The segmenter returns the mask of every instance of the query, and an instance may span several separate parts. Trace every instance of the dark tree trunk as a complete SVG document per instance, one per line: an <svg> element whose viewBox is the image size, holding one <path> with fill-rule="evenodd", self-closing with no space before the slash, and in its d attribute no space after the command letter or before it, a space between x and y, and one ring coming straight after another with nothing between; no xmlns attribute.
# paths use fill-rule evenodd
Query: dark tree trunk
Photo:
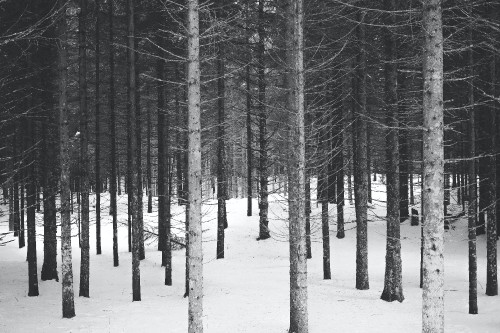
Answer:
<svg viewBox="0 0 500 333"><path fill-rule="evenodd" d="M490 296L494 296L498 295L497 260L497 233L496 206L499 204L495 201L497 197L496 186L497 181L496 176L497 172L496 167L497 151L496 132L497 128L496 123L497 112L499 112L498 103L494 100L489 103L487 111L488 126L487 129L487 158L488 170L487 174L488 180L486 185L489 199L487 206L487 272L486 295ZM489 80L490 84L490 95L498 97L496 93L497 78L496 67L496 51L492 51L490 55L490 66L489 70L490 76ZM498 8L492 12L492 22L498 15Z"/></svg>
<svg viewBox="0 0 500 333"><path fill-rule="evenodd" d="M366 12L358 9L357 16L357 20L359 24L356 28L357 41L359 45L359 52L357 56L357 68L356 73L357 77L356 92L356 110L357 116L355 120L356 128L355 148L354 157L354 167L355 171L354 178L355 204L357 226L356 259L356 288L362 290L369 289L368 270L367 225L368 183L367 146L367 126L365 117L366 115L366 59L365 38L365 31L364 20Z"/></svg>
<svg viewBox="0 0 500 333"><path fill-rule="evenodd" d="M62 262L61 266L62 280L62 308L63 318L71 318L75 316L73 282L72 258L71 235L70 190L70 147L69 124L69 110L67 104L68 66L68 59L67 48L69 47L67 34L68 28L66 14L66 8L63 1L59 1L62 8L59 24L59 36L61 43L59 54L59 61L60 75L59 82L60 86L59 101L60 155L60 164L61 170L60 174L61 200L61 248Z"/></svg>
<svg viewBox="0 0 500 333"><path fill-rule="evenodd" d="M87 97L87 79L86 74L87 70L86 57L86 31L87 9L87 0L80 0L79 29L79 54L78 58L79 64L79 100L80 122L80 141L81 171L80 176L81 181L80 185L81 205L81 219L82 235L80 244L81 248L80 286L78 296L89 297L89 275L90 271L89 266L89 186L90 188L89 179L88 148L88 129L87 124L88 120ZM96 24L96 30L98 30L98 18ZM98 237L98 244L100 247L100 242Z"/></svg>
<svg viewBox="0 0 500 333"><path fill-rule="evenodd" d="M224 44L222 37L217 43L217 91L218 113L217 138L217 200L218 204L217 217L217 247L216 258L219 259L224 258L224 229L227 222L226 202L225 201L228 197L228 191L225 149L225 77ZM218 19L221 20L223 16L222 1L219 1L217 13L218 15Z"/></svg>
<svg viewBox="0 0 500 333"><path fill-rule="evenodd" d="M37 263L36 240L35 196L36 194L34 168L34 162L35 156L33 151L29 152L28 160L31 162L27 169L28 173L27 178L27 219L28 243L27 252L29 285L28 296L38 296L39 294L38 284ZM33 133L33 121L29 119L27 133ZM30 145L31 146L35 144L34 136L31 136Z"/></svg>
<svg viewBox="0 0 500 333"><path fill-rule="evenodd" d="M127 21L128 71L128 117L130 124L128 135L129 139L128 156L129 154L129 185L129 197L132 232L132 283L133 301L141 301L140 268L140 244L139 197L139 175L137 162L140 160L137 157L138 138L137 133L131 126L138 121L136 108L137 98L136 94L137 92L136 80L137 76L136 66L135 19L135 11L134 0L127 0Z"/></svg>
<svg viewBox="0 0 500 333"><path fill-rule="evenodd" d="M474 98L474 72L473 68L474 62L474 52L472 46L468 51L468 63L470 70L469 89L468 93L469 115L468 129L469 139L468 156L470 159L468 162L468 177L470 186L468 196L468 260L469 282L469 314L478 314L477 293L477 256L476 245L477 207L477 185L476 162L476 132ZM473 31L471 27L469 30L469 43L473 46ZM471 7L468 11L472 12Z"/></svg>
<svg viewBox="0 0 500 333"><path fill-rule="evenodd" d="M101 243L101 209L100 205L101 199L100 195L101 193L100 164L100 150L101 146L100 137L100 63L100 9L99 0L96 0L95 4L96 8L95 43L95 117L95 134L96 138L95 155L95 171L96 193L96 254L102 254ZM84 189L84 191L88 191L88 189Z"/></svg>
<svg viewBox="0 0 500 333"><path fill-rule="evenodd" d="M330 244L329 227L328 200L324 200L321 204L322 210L322 215L321 213L322 221L322 232L323 254L323 279L331 279L330 258Z"/></svg>
<svg viewBox="0 0 500 333"><path fill-rule="evenodd" d="M260 187L259 210L259 235L258 240L264 240L270 238L268 214L268 159L267 114L265 100L266 95L265 66L265 47L264 42L265 38L264 17L264 0L259 0L258 5L258 29L259 41L257 45L258 93L259 127L259 167Z"/></svg>
<svg viewBox="0 0 500 333"><path fill-rule="evenodd" d="M153 200L152 177L151 153L151 131L152 127L151 118L151 112L149 104L147 107L147 148L146 146L147 152L146 164L147 180L147 187L148 201L147 212L151 214L153 210L153 206L152 202Z"/></svg>
<svg viewBox="0 0 500 333"><path fill-rule="evenodd" d="M246 145L247 153L247 216L252 216L252 207L253 185L253 157L252 140L253 136L252 131L252 119L251 115L252 111L251 78L251 64L252 56L250 43L251 43L249 32L246 38L246 40L249 46L247 51L248 55L246 68L246 127L247 141ZM247 15L249 15L249 8L247 8Z"/></svg>
<svg viewBox="0 0 500 333"><path fill-rule="evenodd" d="M397 128L399 127L398 114L397 77L397 48L394 34L391 27L396 25L395 15L393 12L396 8L396 0L384 0L384 9L389 12L386 16L386 27L384 31L385 57L385 101L388 132L386 138L386 154L387 164L386 168L387 180L387 227L386 260L384 284L384 289L380 299L390 302L396 300L400 302L404 300L402 285L402 266L401 257L399 195L399 150L398 133Z"/></svg>
<svg viewBox="0 0 500 333"><path fill-rule="evenodd" d="M114 49L113 44L114 40L113 23L113 1L109 1L108 4L109 36L109 67L110 71L109 82L109 101L110 123L110 163L111 167L110 194L110 208L112 216L113 232L113 264L115 268L119 265L118 244L117 205L117 166L118 164L116 159L117 155L116 146L116 125L115 102L114 73ZM118 187L120 187L120 183L118 180Z"/></svg>

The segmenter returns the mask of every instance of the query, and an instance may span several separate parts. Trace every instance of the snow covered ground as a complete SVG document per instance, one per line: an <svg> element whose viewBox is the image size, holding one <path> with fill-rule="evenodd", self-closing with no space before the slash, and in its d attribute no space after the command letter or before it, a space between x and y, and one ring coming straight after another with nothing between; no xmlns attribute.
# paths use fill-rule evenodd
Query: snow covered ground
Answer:
<svg viewBox="0 0 500 333"><path fill-rule="evenodd" d="M16 240L0 248L0 332L187 332L187 299L183 298L185 257L184 250L175 251L173 257L173 287L163 285L164 270L161 266L161 253L156 250L156 242L148 242L146 259L141 262L142 302L132 302L131 287L131 255L127 251L127 228L122 224L119 229L119 244L120 266L115 269L112 262L112 228L107 206L107 195L103 195L103 255L95 255L95 225L91 226L90 298L78 297L80 253L77 238L73 238L73 263L76 317L62 320L61 307L61 284L53 281L39 281L40 297L28 297L26 248L18 249ZM223 333L236 332L283 333L287 332L289 301L288 295L289 267L287 236L286 211L278 195L274 195L270 208L272 239L257 242L258 230L257 201L254 202L254 216L246 217L246 199L230 199L227 204L229 227L226 231L225 259L215 260L216 240L216 203L209 200L205 206L204 239L204 315L205 332ZM370 291L355 290L355 240L354 207L345 202L346 238L341 240L335 239L336 229L335 205L330 205L331 219L331 256L332 280L322 280L322 250L319 218L320 208L313 203L313 257L308 263L310 333L340 332L421 332L421 290L419 286L420 227L411 227L407 221L401 225L404 293L404 303L380 301L383 285L385 258L385 185L374 183L374 200L370 213L369 232L369 265ZM500 332L500 298L485 296L486 246L484 235L478 238L478 315L468 315L467 231L465 219L453 221L453 228L447 232L445 250L446 332ZM39 277L43 259L43 230L39 224L37 245ZM126 222L126 197L120 197L120 222ZM152 214L144 213L145 221L151 225L156 225L156 205ZM179 228L183 218L182 207L174 207ZM0 233L8 231L7 218L3 216L0 225ZM2 212L8 211L7 207L1 206ZM42 215L36 215L40 225ZM4 240L13 239L8 235Z"/></svg>

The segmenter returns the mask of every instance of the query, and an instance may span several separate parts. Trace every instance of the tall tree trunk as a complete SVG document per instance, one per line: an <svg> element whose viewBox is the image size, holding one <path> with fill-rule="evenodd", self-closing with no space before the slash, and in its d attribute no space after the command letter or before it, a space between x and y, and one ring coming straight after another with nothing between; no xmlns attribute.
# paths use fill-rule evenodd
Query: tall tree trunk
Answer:
<svg viewBox="0 0 500 333"><path fill-rule="evenodd" d="M80 133L81 179L80 186L81 204L81 225L82 229L81 246L80 288L78 296L89 297L89 178L88 149L88 133L87 86L87 79L86 74L87 70L86 63L86 32L87 4L87 0L80 0L79 29L79 54L78 58L79 64L79 99L80 121ZM96 23L96 28L98 31L98 23Z"/></svg>
<svg viewBox="0 0 500 333"><path fill-rule="evenodd" d="M136 115L135 126L135 130L137 149L136 153L134 157L137 159L136 166L137 175L138 205L138 225L139 259L141 260L145 259L144 236L143 206L143 178L142 155L142 120L140 102L141 102L140 93L140 86L139 63L138 59L140 54L136 51L135 56L135 71L136 83L135 85L136 89L135 96L136 100L135 109ZM138 50L138 41L135 34L135 29L134 34L135 49Z"/></svg>
<svg viewBox="0 0 500 333"><path fill-rule="evenodd" d="M188 230L189 240L187 244L189 251L188 263L189 269L189 284L188 333L203 333L203 264L202 241L202 217L201 206L202 202L201 183L201 131L200 86L199 27L199 7L198 0L188 0L187 27L188 45L187 90L188 114L188 182L189 222Z"/></svg>
<svg viewBox="0 0 500 333"><path fill-rule="evenodd" d="M96 72L95 83L95 173L96 211L96 250L97 254L101 254L101 192L100 163L100 150L101 146L100 137L100 67L100 40L99 31L100 27L99 10L99 0L96 0L96 15L95 38L95 74Z"/></svg>
<svg viewBox="0 0 500 333"><path fill-rule="evenodd" d="M56 162L57 154L56 150L58 146L57 141L56 132L52 125L57 123L53 113L49 108L46 119L43 122L43 138L42 138L44 157L43 166L43 198L44 232L44 259L42 267L41 276L42 281L55 279L54 280L58 281L57 262L57 237L56 212L55 197L57 189L57 171Z"/></svg>
<svg viewBox="0 0 500 333"><path fill-rule="evenodd" d="M424 0L423 5L424 58L423 69L424 84L423 97L423 161L424 165L423 180L423 226L424 230L423 279L423 300L422 315L423 323L422 328L423 332L444 332L444 259L443 255L444 241L444 192L443 188L444 184L443 105L443 45L441 0Z"/></svg>
<svg viewBox="0 0 500 333"><path fill-rule="evenodd" d="M152 200L153 196L152 181L152 175L151 152L151 132L152 128L151 117L151 109L149 103L147 106L147 148L146 146L147 152L146 164L147 180L147 187L148 201L147 212L152 214L153 207Z"/></svg>
<svg viewBox="0 0 500 333"><path fill-rule="evenodd" d="M366 103L366 67L365 30L364 21L366 12L360 9L357 13L357 20L359 23L356 28L357 42L359 46L359 52L357 56L357 68L356 73L357 77L356 92L356 112L355 125L356 131L354 160L354 167L355 171L354 178L355 203L357 231L356 246L356 288L362 290L369 289L368 271L367 208L368 201L367 144Z"/></svg>
<svg viewBox="0 0 500 333"><path fill-rule="evenodd" d="M137 157L138 138L131 125L128 132L129 142L128 152L129 158L129 185L130 208L132 232L132 281L133 301L141 301L140 268L140 243L139 239L140 235L139 228L139 186ZM135 37L135 0L127 0L127 28L128 36L127 40L128 52L128 108L130 125L136 124L136 105L137 101L136 94L137 90L136 83L136 63L135 59L136 55L135 46L136 48Z"/></svg>
<svg viewBox="0 0 500 333"><path fill-rule="evenodd" d="M290 165L288 169L289 175L289 238L290 260L290 327L288 333L308 333L307 282L307 259L305 213L305 130L304 87L304 58L303 53L304 45L303 24L304 20L302 0L290 0L287 11L292 19L288 23L287 49L288 71L287 79L288 87L288 109L291 115L290 120Z"/></svg>
<svg viewBox="0 0 500 333"><path fill-rule="evenodd" d="M399 125L398 116L397 75L397 49L395 37L390 27L395 26L396 21L394 12L396 8L396 0L384 0L384 9L388 11L386 19L386 28L384 29L385 59L385 96L386 112L388 132L386 138L386 151L387 165L386 169L387 179L387 228L386 261L384 284L384 289L380 299L390 302L396 300L400 302L404 300L402 285L402 272L399 211L399 148L398 133L397 129Z"/></svg>
<svg viewBox="0 0 500 333"><path fill-rule="evenodd" d="M110 194L110 209L112 213L113 237L113 264L115 268L119 265L118 244L117 207L117 166L118 164L116 158L117 153L116 148L116 125L115 102L114 73L114 49L113 44L114 40L113 25L113 1L109 1L108 4L109 38L109 67L110 71L109 82L109 101L110 123L110 163L111 167ZM118 187L121 185L118 181Z"/></svg>
<svg viewBox="0 0 500 333"><path fill-rule="evenodd" d="M473 43L473 32L472 27L469 30L469 42L471 46L468 51L468 65L470 69L468 98L469 110L469 125L468 129L469 139L469 145L468 178L468 184L470 184L468 196L468 260L469 282L469 314L478 314L477 293L477 256L476 245L477 207L477 185L476 162L476 134L474 98L474 56L474 51L472 47ZM470 14L472 14L472 8L469 7Z"/></svg>
<svg viewBox="0 0 500 333"><path fill-rule="evenodd" d="M217 91L218 113L217 138L217 200L218 204L217 217L217 250L216 255L217 259L224 258L224 228L227 223L226 200L228 197L228 191L225 147L225 73L224 50L224 38L221 36L217 42ZM224 2L218 0L217 19L222 21L224 13L222 7Z"/></svg>
<svg viewBox="0 0 500 333"><path fill-rule="evenodd" d="M28 168L27 187L27 218L28 244L27 249L28 271L28 279L29 283L28 296L38 296L39 294L37 268L36 236L35 198L36 192L35 184L34 165L35 154L31 149L28 155L28 161L30 161ZM27 133L33 133L33 120L28 120L28 124ZM31 140L28 139L31 147L36 143L33 135L31 135ZM57 271L56 273L56 279L57 277Z"/></svg>
<svg viewBox="0 0 500 333"><path fill-rule="evenodd" d="M251 79L251 69L252 55L251 40L250 31L247 29L246 41L248 45L247 54L247 63L245 68L246 72L245 81L246 79L246 128L247 140L246 144L247 154L247 216L252 216L252 207L253 185L253 160L252 137L253 139L252 130L252 119L251 115L252 111ZM248 5L246 10L247 20L247 26L248 24L249 18L248 18L250 14Z"/></svg>
<svg viewBox="0 0 500 333"><path fill-rule="evenodd" d="M265 69L265 47L264 8L264 4L265 0L259 0L258 5L258 43L257 47L258 87L258 99L259 121L259 167L260 187L259 210L259 235L258 240L264 240L270 238L268 214L268 158L267 151L268 147L267 130L267 114L265 102L266 92Z"/></svg>
<svg viewBox="0 0 500 333"><path fill-rule="evenodd" d="M489 200L487 211L487 276L486 291L486 295L490 296L494 296L498 295L497 260L497 231L496 207L498 204L496 201L497 196L496 189L496 175L497 171L496 169L497 149L496 132L497 128L496 123L496 114L499 110L497 101L492 100L488 108L488 125L487 132L488 140L487 147L488 157L486 157L488 161L488 177L487 188ZM496 51L492 50L490 54L490 65L489 72L491 76L489 80L490 82L490 96L498 97L496 93L497 78L496 63ZM494 19L498 16L498 5L495 11L494 9L491 15L492 21L498 22Z"/></svg>
<svg viewBox="0 0 500 333"><path fill-rule="evenodd" d="M69 132L69 110L67 104L68 64L68 59L67 48L69 47L67 34L68 30L65 1L59 1L62 9L59 24L59 37L60 41L59 58L60 77L59 78L59 117L60 139L60 181L61 193L60 197L61 207L61 250L62 262L61 266L62 282L62 312L64 318L71 318L75 316L73 282L71 235L70 191L70 150L71 146Z"/></svg>

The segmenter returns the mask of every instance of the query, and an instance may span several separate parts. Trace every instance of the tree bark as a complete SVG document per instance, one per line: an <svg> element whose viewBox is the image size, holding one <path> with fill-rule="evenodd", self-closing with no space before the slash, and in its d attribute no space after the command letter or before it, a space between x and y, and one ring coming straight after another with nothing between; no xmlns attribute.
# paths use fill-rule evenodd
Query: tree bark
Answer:
<svg viewBox="0 0 500 333"><path fill-rule="evenodd" d="M354 159L355 159L354 166L355 171L354 178L355 204L357 232L356 245L356 288L362 290L369 289L368 268L368 264L367 213L368 196L367 151L367 137L366 110L366 66L365 31L364 20L366 13L364 10L358 10L357 15L357 20L359 23L356 28L357 42L359 46L359 52L357 56L357 68L356 73L357 77L356 90L356 117L355 122L356 132Z"/></svg>
<svg viewBox="0 0 500 333"><path fill-rule="evenodd" d="M113 1L109 1L108 4L109 38L109 67L110 71L109 82L109 101L110 123L110 163L111 167L110 192L110 209L112 213L113 237L113 263L114 267L119 266L118 243L117 207L117 162L116 157L117 153L116 148L116 113L115 108L114 67L114 49L113 44L114 40L113 23ZM120 186L119 181L118 186Z"/></svg>
<svg viewBox="0 0 500 333"><path fill-rule="evenodd" d="M384 0L384 9L388 11L386 19L386 27L384 28L385 60L385 101L388 132L386 136L386 153L387 165L386 169L387 179L387 232L386 255L386 262L384 284L384 289L380 299L390 302L396 300L400 302L404 300L402 285L402 265L401 258L399 192L399 153L398 128L399 124L398 117L397 72L397 49L395 37L390 27L395 26L396 22L394 11L396 8L396 0Z"/></svg>
<svg viewBox="0 0 500 333"><path fill-rule="evenodd" d="M188 261L189 271L188 333L203 333L203 264L202 241L202 217L201 206L202 202L201 183L201 126L200 119L201 113L200 86L199 25L199 7L198 0L188 0L188 20L187 24L188 44L188 64L187 83L188 89L187 93L188 109L188 183L189 227L188 231L189 237L188 245L189 253Z"/></svg>
<svg viewBox="0 0 500 333"><path fill-rule="evenodd" d="M268 147L267 130L267 117L265 101L266 93L265 68L265 47L264 8L264 0L259 0L258 5L258 39L257 52L258 88L258 99L259 121L259 167L260 187L259 210L259 235L258 240L264 240L270 238L268 214L268 164L268 158L267 151Z"/></svg>
<svg viewBox="0 0 500 333"><path fill-rule="evenodd" d="M28 166L27 193L27 218L28 244L27 249L28 271L28 279L29 285L28 292L28 296L39 296L37 265L36 238L36 230L35 203L36 205L35 199L36 191L35 184L34 165L35 155L33 151L29 151L28 161L31 161ZM33 133L33 120L28 120L28 124L27 133ZM34 136L31 136L30 145L32 147L35 143ZM56 273L56 279L57 277L57 271Z"/></svg>
<svg viewBox="0 0 500 333"><path fill-rule="evenodd" d="M133 301L141 301L140 268L140 243L139 239L140 235L139 228L139 181L137 152L138 140L136 133L131 126L128 134L129 138L129 164L130 168L129 183L130 210L132 231L132 283ZM127 39L128 53L128 112L130 124L136 124L136 105L137 101L136 94L137 90L136 83L136 66L135 19L135 0L127 0L127 19L128 35Z"/></svg>
<svg viewBox="0 0 500 333"><path fill-rule="evenodd" d="M423 97L423 161L424 165L423 182L423 226L424 230L423 283L422 332L444 332L444 258L443 254L444 246L444 185L443 104L443 45L441 0L424 0L423 5L424 58L423 69L424 84Z"/></svg>
<svg viewBox="0 0 500 333"><path fill-rule="evenodd" d="M61 9L59 24L59 37L60 41L59 50L59 66L60 70L59 85L59 117L60 139L60 164L61 172L60 176L61 198L61 252L62 262L61 266L62 282L62 312L64 318L71 318L75 316L74 299L72 261L71 231L70 194L70 151L69 120L67 101L68 69L68 39L67 35L68 29L66 14L66 6L64 1L59 1Z"/></svg>
<svg viewBox="0 0 500 333"><path fill-rule="evenodd" d="M290 325L288 333L308 333L307 282L307 250L306 241L305 208L305 136L304 81L304 36L303 31L304 17L302 0L290 0L287 4L290 21L288 23L287 49L288 71L287 79L288 96L287 100L290 113L290 167L287 168L289 173L289 236L290 262Z"/></svg>
<svg viewBox="0 0 500 333"><path fill-rule="evenodd" d="M87 0L80 0L79 29L79 54L78 58L79 64L79 100L80 122L80 152L81 162L80 166L81 170L80 177L81 212L81 226L82 230L81 237L81 259L79 296L89 297L89 204L89 186L88 141L88 132L87 85L87 79L86 74L87 70L86 57L86 32L87 4ZM96 23L96 28L98 31L98 23ZM98 245L100 244L99 238L97 239Z"/></svg>
<svg viewBox="0 0 500 333"><path fill-rule="evenodd" d="M469 135L468 150L470 160L468 162L468 184L470 184L468 196L468 260L469 282L469 314L478 314L477 293L477 254L476 247L477 207L477 185L476 162L476 134L474 98L474 56L474 51L472 47L473 43L473 30L471 26L468 31L470 47L468 51L468 64L470 69L470 73L468 97L469 110L468 114L469 118L468 123L468 133ZM472 8L469 7L470 14L472 14Z"/></svg>
<svg viewBox="0 0 500 333"><path fill-rule="evenodd" d="M99 8L99 0L96 0L95 7L96 5L96 15L95 38L95 92L95 172L96 212L96 252L98 255L102 253L101 246L101 188L100 167L101 169L100 160L100 152L101 148L100 135L100 123L101 119L100 110L100 42L99 31L100 27Z"/></svg>

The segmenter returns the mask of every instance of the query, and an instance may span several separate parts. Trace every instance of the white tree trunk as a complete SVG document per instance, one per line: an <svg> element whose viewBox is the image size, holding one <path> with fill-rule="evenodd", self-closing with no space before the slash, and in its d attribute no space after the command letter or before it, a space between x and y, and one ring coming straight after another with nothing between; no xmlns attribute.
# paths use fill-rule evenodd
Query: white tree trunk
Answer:
<svg viewBox="0 0 500 333"><path fill-rule="evenodd" d="M189 284L188 329L188 333L196 333L203 332L202 316L203 312L203 281L201 207L202 200L201 189L201 135L200 112L200 74L199 51L199 7L198 0L188 0L188 20L187 24L188 44L188 73L187 78L188 82L188 195L189 215L188 232L189 236L188 247Z"/></svg>
<svg viewBox="0 0 500 333"><path fill-rule="evenodd" d="M287 82L289 91L288 100L288 107L290 115L290 132L291 148L290 155L289 179L290 183L289 190L289 229L290 261L290 324L289 333L308 333L307 286L307 274L305 212L305 150L304 105L303 41L303 0L289 0L288 7L288 12L291 19L288 28L287 44L288 74Z"/></svg>
<svg viewBox="0 0 500 333"><path fill-rule="evenodd" d="M423 145L424 176L423 185L423 232L424 242L423 265L423 285L422 332L444 332L444 259L443 255L444 245L444 159L443 136L443 45L441 0L424 0L423 5L424 55L423 72L424 81L423 102Z"/></svg>

